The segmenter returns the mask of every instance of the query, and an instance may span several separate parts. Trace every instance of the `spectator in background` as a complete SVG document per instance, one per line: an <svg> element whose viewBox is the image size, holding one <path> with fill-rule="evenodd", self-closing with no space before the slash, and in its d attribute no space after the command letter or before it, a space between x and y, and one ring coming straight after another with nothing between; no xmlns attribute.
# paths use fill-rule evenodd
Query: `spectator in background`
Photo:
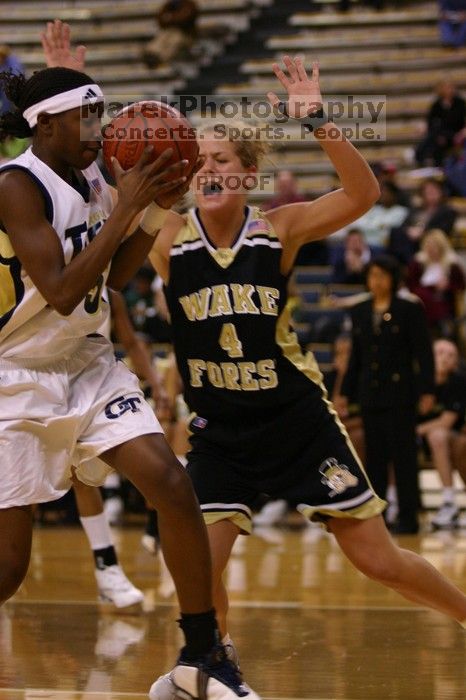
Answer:
<svg viewBox="0 0 466 700"><path fill-rule="evenodd" d="M0 72L12 72L16 74L24 74L24 69L20 60L13 54L8 46L4 44L0 44ZM7 98L3 89L0 89L0 114L9 111L13 108L10 101Z"/></svg>
<svg viewBox="0 0 466 700"><path fill-rule="evenodd" d="M401 263L408 264L419 249L421 239L427 230L434 229L441 229L449 236L452 232L458 213L454 208L447 204L445 188L442 182L432 178L423 181L420 187L420 195L421 201L419 206L412 210L407 220L402 226L393 228L390 234L388 249Z"/></svg>
<svg viewBox="0 0 466 700"><path fill-rule="evenodd" d="M275 181L275 195L264 205L263 209L266 210L272 209L280 206L293 203L306 201L304 195L299 192L297 181L293 173L289 170L281 170L276 174Z"/></svg>
<svg viewBox="0 0 466 700"><path fill-rule="evenodd" d="M169 0L162 5L156 15L159 30L153 40L147 44L144 50L144 60L147 66L152 68L161 63L169 63L190 49L196 36L196 25L198 14L198 8L194 0Z"/></svg>
<svg viewBox="0 0 466 700"><path fill-rule="evenodd" d="M342 384L341 396L335 398L335 405L342 418L347 417L349 403L360 404L364 428L367 473L376 492L383 498L387 491L389 462L393 463L399 503L398 522L391 528L399 534L414 534L419 530L417 513L419 505L416 434L416 403L421 414L426 414L433 407L434 364L428 328L424 310L419 300L397 294L400 272L397 261L389 255L380 255L369 262L367 285L370 293L365 300L352 306L352 350L348 368Z"/></svg>
<svg viewBox="0 0 466 700"><path fill-rule="evenodd" d="M341 395L342 384L347 371L351 353L352 340L350 335L346 334L342 334L335 339L333 346L333 357L332 366L330 370L323 372L324 384L327 390L329 397L333 401ZM366 458L364 444L364 435L360 413L358 405L352 405L349 410L349 414L343 419L343 423L349 435L351 441L361 461L365 463Z"/></svg>
<svg viewBox="0 0 466 700"><path fill-rule="evenodd" d="M365 283L366 275L366 267L370 260L371 256L371 251L360 229L356 228L350 228L346 236L342 247L338 246L333 249L334 254L332 280L335 283L360 285Z"/></svg>
<svg viewBox="0 0 466 700"><path fill-rule="evenodd" d="M429 324L432 331L437 335L452 337L453 331L453 325L456 313L459 293L465 290L465 275L458 257L444 232L437 228L427 232L421 243L421 249L409 265L407 277L407 284L410 290L423 300Z"/></svg>
<svg viewBox="0 0 466 700"><path fill-rule="evenodd" d="M160 314L156 300L157 292L155 288L156 275L153 270L146 267L141 267L124 291L124 294L130 316L135 330L142 335L147 342L163 343L167 342L171 342L171 329L165 318Z"/></svg>
<svg viewBox="0 0 466 700"><path fill-rule="evenodd" d="M354 226L360 229L371 248L377 248L380 252L388 243L390 231L393 227L401 226L406 220L409 214L408 208L397 203L398 193L398 187L391 182L385 181L381 186L381 193L378 202L365 214L354 222Z"/></svg>
<svg viewBox="0 0 466 700"><path fill-rule="evenodd" d="M371 167L381 187L386 182L391 183L395 188L397 194L396 201L397 204L410 208L411 202L409 193L398 186L396 179L397 173L397 167L394 162L386 160L380 160L382 161L377 161L371 164Z"/></svg>
<svg viewBox="0 0 466 700"><path fill-rule="evenodd" d="M439 339L434 344L435 370L435 406L425 419L417 428L417 434L425 440L430 450L434 467L437 469L442 485L443 493L443 503L432 521L433 528L448 529L456 525L459 513L455 500L453 481L452 450L465 420L466 400L466 379L458 372L459 356L458 349L454 343L445 339Z"/></svg>
<svg viewBox="0 0 466 700"><path fill-rule="evenodd" d="M0 163L8 161L20 155L27 147L30 139L16 138L12 136L8 136L0 145ZM21 61L13 54L8 46L4 44L0 44L0 72L25 73ZM0 89L0 114L12 110L11 102L8 100L3 89Z"/></svg>
<svg viewBox="0 0 466 700"><path fill-rule="evenodd" d="M447 184L451 195L462 197L466 197L466 128L455 137L455 146L454 153L446 159L444 166L444 172Z"/></svg>
<svg viewBox="0 0 466 700"><path fill-rule="evenodd" d="M432 104L427 114L425 136L416 148L415 157L419 166L429 165L442 166L453 145L455 136L465 127L466 117L466 102L458 93L453 82L445 78L437 87L437 97Z"/></svg>
<svg viewBox="0 0 466 700"><path fill-rule="evenodd" d="M151 286L155 276L154 271L144 266L140 268L124 291L124 295L131 319L136 330L143 333L147 309L153 307L153 294Z"/></svg>
<svg viewBox="0 0 466 700"><path fill-rule="evenodd" d="M440 12L439 19L439 28L441 41L444 46L459 47L466 45L466 7L465 0L439 0L439 8Z"/></svg>
<svg viewBox="0 0 466 700"><path fill-rule="evenodd" d="M273 209L280 206L307 201L307 199L299 190L297 181L295 175L289 170L280 170L276 176L275 183L276 195L266 203L263 208L265 210ZM303 245L298 252L296 259L295 264L299 266L312 265L326 265L328 262L328 249L325 240L316 241Z"/></svg>

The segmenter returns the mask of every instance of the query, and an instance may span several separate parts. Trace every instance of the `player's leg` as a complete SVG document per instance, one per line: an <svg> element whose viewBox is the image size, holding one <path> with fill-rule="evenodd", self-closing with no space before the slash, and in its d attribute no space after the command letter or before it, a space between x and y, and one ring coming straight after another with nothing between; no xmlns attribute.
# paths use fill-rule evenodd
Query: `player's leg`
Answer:
<svg viewBox="0 0 466 700"><path fill-rule="evenodd" d="M228 594L222 577L230 556L233 545L240 531L236 525L228 520L222 520L207 526L212 559L213 600L222 641L228 658L239 668L239 660L237 651L227 631ZM176 689L170 672L159 678L154 686L153 697L157 700L174 700L176 696Z"/></svg>
<svg viewBox="0 0 466 700"><path fill-rule="evenodd" d="M455 493L453 479L453 470L451 458L451 431L443 427L437 427L427 433L426 438L430 448L433 463L439 475L442 485L442 506L432 520L432 526L439 528L451 528L455 526L459 515L459 511L455 501Z"/></svg>
<svg viewBox="0 0 466 700"><path fill-rule="evenodd" d="M365 575L395 590L409 600L440 611L462 623L466 620L466 596L422 557L411 551L399 548L389 534L381 515L367 520L359 520L352 518L330 518L328 525L348 559Z"/></svg>
<svg viewBox="0 0 466 700"><path fill-rule="evenodd" d="M32 506L23 506L3 509L0 510L0 604L4 603L17 591L27 572L30 559L32 536Z"/></svg>
<svg viewBox="0 0 466 700"><path fill-rule="evenodd" d="M182 610L186 613L194 613L207 610L212 606L211 589L211 566L206 529L189 478L175 457L162 434L150 434L138 437L112 448L101 455L101 459L132 482L145 498L158 512L159 529L165 560L174 580Z"/></svg>
<svg viewBox="0 0 466 700"><path fill-rule="evenodd" d="M256 694L244 685L236 668L226 657L225 649L221 645L212 597L212 567L207 532L190 478L173 453L165 439L151 407L145 402L136 378L122 363L116 363L110 345L97 338L86 345L86 367L75 374L70 404L78 406L86 417L86 428L79 436L73 455L76 465L76 476L87 483L101 483L103 474L91 466L89 470L89 460L98 455L101 460L134 484L149 504L157 509L162 549L166 564L173 578L181 610L180 626L186 641L171 675L174 685L195 698L205 694L208 700L236 700L237 695L256 700ZM152 697L157 697L156 691L151 690Z"/></svg>
<svg viewBox="0 0 466 700"><path fill-rule="evenodd" d="M99 592L100 600L105 603L110 603L119 608L127 608L141 603L144 597L142 592L132 585L124 573L119 563L112 536L104 509L103 500L99 488L89 486L74 478L73 483L80 520L93 553L95 565L95 575Z"/></svg>
<svg viewBox="0 0 466 700"><path fill-rule="evenodd" d="M227 590L223 581L223 575L229 560L234 542L240 533L240 529L232 521L224 519L207 526L212 562L213 600L217 615L217 619L222 639L227 635L227 616L229 605Z"/></svg>
<svg viewBox="0 0 466 700"><path fill-rule="evenodd" d="M208 681L207 698L223 697L227 700L238 695L256 700L258 696L244 684L234 665L227 660L223 648L218 646L218 633L212 601L212 570L207 533L190 479L161 434L148 434L128 441L105 452L101 458L131 481L158 513L161 543L167 565L174 580L182 613L180 625L185 635L186 644L174 669L170 674L170 680L180 692L187 692L195 698L199 696L199 683ZM160 698L160 683L165 689L165 675L152 686L150 694L152 698Z"/></svg>

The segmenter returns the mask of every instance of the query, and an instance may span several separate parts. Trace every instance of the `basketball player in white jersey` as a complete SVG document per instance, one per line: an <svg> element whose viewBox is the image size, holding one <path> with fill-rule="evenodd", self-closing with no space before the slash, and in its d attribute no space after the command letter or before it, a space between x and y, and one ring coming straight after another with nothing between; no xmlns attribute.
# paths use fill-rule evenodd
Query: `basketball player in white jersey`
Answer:
<svg viewBox="0 0 466 700"><path fill-rule="evenodd" d="M1 82L15 110L0 116L0 137L19 135L32 138L32 147L0 170L0 432L2 444L2 486L0 492L0 603L12 596L26 575L31 548L33 504L58 498L70 488L72 464L77 477L90 485L99 485L109 468L124 474L157 510L164 556L173 577L182 611L180 625L187 640L172 674L180 689L197 697L200 686L209 700L258 697L245 685L220 643L211 590L211 564L206 532L190 480L168 446L150 406L145 401L135 376L114 358L111 343L96 332L109 310L101 295L104 284L120 290L140 267L167 215L154 201L163 194L176 201L187 187L186 161L165 168L171 149L151 163L149 148L133 168L125 172L114 162L119 197L116 204L95 162L100 145L101 90L88 75L65 68L48 68L29 78L2 73ZM144 212L133 235L126 237L134 219ZM99 456L103 467L99 474L92 459ZM89 118L83 121L83 104Z"/></svg>

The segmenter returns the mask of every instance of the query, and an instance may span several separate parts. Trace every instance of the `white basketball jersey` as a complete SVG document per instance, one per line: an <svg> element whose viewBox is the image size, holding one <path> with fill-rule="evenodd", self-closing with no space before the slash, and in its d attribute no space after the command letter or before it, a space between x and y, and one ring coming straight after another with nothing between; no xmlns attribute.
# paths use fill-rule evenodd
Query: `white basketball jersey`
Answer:
<svg viewBox="0 0 466 700"><path fill-rule="evenodd" d="M7 232L0 230L0 357L13 359L30 358L41 360L54 359L70 355L84 336L97 331L109 313L109 305L102 297L102 290L108 275L108 268L99 278L95 287L68 317L62 316L48 305L16 257ZM95 163L82 172L85 179L80 192L62 179L42 161L33 154L30 147L26 152L8 163L1 169L22 169L27 171L37 184L44 197L47 218L60 238L66 265L95 237L109 215L113 205L111 193L98 167ZM36 233L31 230L31 237Z"/></svg>

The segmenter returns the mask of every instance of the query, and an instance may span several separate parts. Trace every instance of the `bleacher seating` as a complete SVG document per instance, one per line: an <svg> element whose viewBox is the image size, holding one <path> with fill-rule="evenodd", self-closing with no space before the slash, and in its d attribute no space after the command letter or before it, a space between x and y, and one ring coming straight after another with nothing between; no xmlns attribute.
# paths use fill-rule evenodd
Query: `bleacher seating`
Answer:
<svg viewBox="0 0 466 700"><path fill-rule="evenodd" d="M147 68L141 60L143 45L153 37L156 27L154 15L163 0L114 0L70 0L63 2L52 0L44 5L28 0L19 0L15 3L10 3L6 12L2 7L2 21L0 27L0 43L7 43L21 58L29 72L43 67L43 57L40 45L40 34L46 22L57 18L72 23L74 42L88 45L87 62L94 78L105 88L108 94L124 93L129 91L142 97L153 96L159 92L171 94L185 85L185 77L191 77L193 66L210 61L221 51L224 44L233 41L238 33L247 29L255 7L267 4L268 0L197 0L201 11L198 24L197 60L154 69Z"/></svg>
<svg viewBox="0 0 466 700"><path fill-rule="evenodd" d="M331 267L327 266L307 266L305 267L295 267L293 275L293 278L296 285L315 284L325 284L330 283L332 271Z"/></svg>

